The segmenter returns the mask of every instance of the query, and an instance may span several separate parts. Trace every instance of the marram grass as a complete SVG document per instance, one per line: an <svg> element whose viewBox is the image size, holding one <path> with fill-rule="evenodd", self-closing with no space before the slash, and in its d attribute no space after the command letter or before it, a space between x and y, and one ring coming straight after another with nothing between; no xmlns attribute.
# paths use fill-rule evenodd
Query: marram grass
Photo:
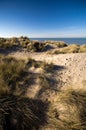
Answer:
<svg viewBox="0 0 86 130"><path fill-rule="evenodd" d="M47 128L50 128L52 130L86 130L86 92L82 90L78 91L78 90L69 89L69 90L62 91L57 94L57 97L56 95L53 104L52 102L49 108L49 125L48 123Z"/></svg>
<svg viewBox="0 0 86 130"><path fill-rule="evenodd" d="M47 123L46 110L47 112L47 104L45 104L40 100L28 99L23 97L23 98L17 96L11 95L7 94L9 95L1 96L0 97L0 130L38 130Z"/></svg>

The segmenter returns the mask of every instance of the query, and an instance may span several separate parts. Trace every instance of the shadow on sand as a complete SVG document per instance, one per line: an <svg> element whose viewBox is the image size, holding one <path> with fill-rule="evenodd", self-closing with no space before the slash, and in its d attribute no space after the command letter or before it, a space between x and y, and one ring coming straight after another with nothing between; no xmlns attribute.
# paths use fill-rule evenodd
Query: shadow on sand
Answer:
<svg viewBox="0 0 86 130"><path fill-rule="evenodd" d="M11 53L18 52L16 51L21 52L23 51L22 47L18 46L14 46L14 47L4 49L0 48L0 54L7 55Z"/></svg>

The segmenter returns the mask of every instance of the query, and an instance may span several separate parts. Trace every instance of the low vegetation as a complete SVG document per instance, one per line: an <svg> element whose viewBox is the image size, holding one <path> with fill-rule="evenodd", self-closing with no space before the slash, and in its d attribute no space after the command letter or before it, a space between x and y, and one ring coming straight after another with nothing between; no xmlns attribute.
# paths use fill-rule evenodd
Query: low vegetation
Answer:
<svg viewBox="0 0 86 130"><path fill-rule="evenodd" d="M86 44L80 46L80 51L81 53L86 52Z"/></svg>
<svg viewBox="0 0 86 130"><path fill-rule="evenodd" d="M47 53L54 54L60 54L73 53L82 53L86 52L86 45L81 45L81 46L77 44L71 44L66 47L61 48L53 50Z"/></svg>
<svg viewBox="0 0 86 130"><path fill-rule="evenodd" d="M43 43L54 45L59 48L62 48L67 46L67 44L65 42L61 41L48 41L50 40L46 41Z"/></svg>
<svg viewBox="0 0 86 130"><path fill-rule="evenodd" d="M27 61L20 60L16 60L15 58L10 57L6 57L2 56L0 59L0 95L3 95L7 93L11 93L15 95L22 95L22 93L24 94L29 86L35 82L30 79L33 79L34 72L37 68L41 68L42 69L42 73L45 73L46 76L46 73L49 73L53 71L54 67L55 66L51 63L52 64L47 64L46 62L36 61L32 59L29 58ZM33 66L35 69L32 73L31 69ZM40 77L40 73L39 72L38 77ZM23 88L26 86L26 89Z"/></svg>
<svg viewBox="0 0 86 130"><path fill-rule="evenodd" d="M86 45L84 44L85 45L71 44L69 45L62 41L48 41L50 40L42 42L40 41L31 41L28 37L24 37L22 36L18 38L15 37L11 38L0 38L0 47L1 49L5 49L12 48L10 49L17 47L21 47L19 48L24 49L28 52L37 52L50 51L47 53L52 54L58 54L73 53L82 53L86 52Z"/></svg>
<svg viewBox="0 0 86 130"><path fill-rule="evenodd" d="M50 53L54 54L60 54L73 53L78 53L80 48L80 45L74 44L70 44L72 45L68 45L67 47L54 50Z"/></svg>
<svg viewBox="0 0 86 130"><path fill-rule="evenodd" d="M0 59L0 91L1 89L0 94L2 93L2 89L4 92L6 88L6 93L8 90L14 92L16 88L19 84L20 82L24 80L24 76L26 79L26 76L27 72L23 61L17 61L16 59L9 57L5 57L4 59L4 57Z"/></svg>
<svg viewBox="0 0 86 130"><path fill-rule="evenodd" d="M86 92L82 90L78 91L80 90L67 89L59 92L58 92L57 96L55 96L53 103L52 102L49 108L49 123L46 128L46 129L49 128L52 130L85 130L86 128L86 108L85 110L86 104Z"/></svg>
<svg viewBox="0 0 86 130"><path fill-rule="evenodd" d="M43 126L47 123L47 119L46 114L48 108L48 104L41 101L41 100L25 98L20 97L12 95L7 95L3 96L0 96L0 130L13 130L11 129L16 130L36 130L41 129L39 128Z"/></svg>
<svg viewBox="0 0 86 130"><path fill-rule="evenodd" d="M45 49L45 44L42 43L38 41L34 41L30 42L27 46L27 50L29 51L38 52L46 50Z"/></svg>
<svg viewBox="0 0 86 130"><path fill-rule="evenodd" d="M11 57L7 57L1 56L0 59L0 130L13 130L11 129L18 130L29 130L27 129L33 130L37 130L41 127L47 123L47 117L46 113L48 110L48 104L39 99L32 99L26 98L25 93L27 89L27 85L29 87L33 81L31 83L31 78L33 77L34 71L33 74L29 70L30 68L34 66L36 68L42 67L40 65L44 64L39 62L39 63L32 59L28 59L27 61L17 60L16 59Z"/></svg>
<svg viewBox="0 0 86 130"><path fill-rule="evenodd" d="M32 41L27 37L25 37L21 36L23 37L17 38L15 37L7 39L5 38L0 38L0 48L5 49L15 47L20 47L24 48L28 51L38 52L46 50L45 49L45 44L41 42L37 41Z"/></svg>
<svg viewBox="0 0 86 130"><path fill-rule="evenodd" d="M51 72L50 73L54 70L55 67L53 63L49 63L49 64L44 61L44 62L34 60L34 59L29 58L27 61L27 63L28 67L32 67L32 66L36 68L40 68L45 72L49 72L47 73Z"/></svg>
<svg viewBox="0 0 86 130"><path fill-rule="evenodd" d="M0 38L0 48L5 49L11 48L15 47L19 45L18 38L8 38L10 39L6 38L8 39L4 38Z"/></svg>

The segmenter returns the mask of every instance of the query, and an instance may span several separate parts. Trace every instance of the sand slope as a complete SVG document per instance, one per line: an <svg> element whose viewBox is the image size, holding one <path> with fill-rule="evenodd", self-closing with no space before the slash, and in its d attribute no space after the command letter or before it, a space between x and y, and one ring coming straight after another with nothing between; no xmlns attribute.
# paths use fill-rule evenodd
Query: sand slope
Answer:
<svg viewBox="0 0 86 130"><path fill-rule="evenodd" d="M74 88L82 88L82 86L85 90L86 88L86 53L82 53L66 54L62 54L54 55L46 54L45 52L39 53L29 53L24 51L20 52L19 51L9 54L10 55L15 57L19 59L26 59L30 57L38 61L46 61L48 63L53 63L53 64L58 66L58 68L55 72L53 76L55 76L55 79L56 77L58 81L59 81L57 86L63 87L64 86L74 86ZM64 69L61 69L62 68Z"/></svg>

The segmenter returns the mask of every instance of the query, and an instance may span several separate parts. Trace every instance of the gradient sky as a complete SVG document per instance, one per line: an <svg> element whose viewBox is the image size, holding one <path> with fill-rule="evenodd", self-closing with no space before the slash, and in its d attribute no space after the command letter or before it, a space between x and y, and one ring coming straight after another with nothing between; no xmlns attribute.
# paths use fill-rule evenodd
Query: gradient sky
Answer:
<svg viewBox="0 0 86 130"><path fill-rule="evenodd" d="M31 37L86 37L86 0L0 0L0 37L4 37L21 36L21 35Z"/></svg>

